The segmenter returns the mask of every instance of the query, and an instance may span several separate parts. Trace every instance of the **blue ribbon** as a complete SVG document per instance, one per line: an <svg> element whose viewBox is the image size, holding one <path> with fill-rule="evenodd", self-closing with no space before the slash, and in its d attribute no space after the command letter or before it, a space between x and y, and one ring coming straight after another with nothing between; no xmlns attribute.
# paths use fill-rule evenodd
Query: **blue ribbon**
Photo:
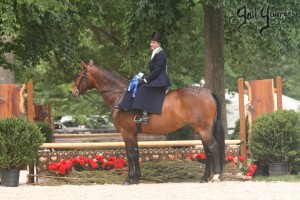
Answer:
<svg viewBox="0 0 300 200"><path fill-rule="evenodd" d="M144 74L140 73L136 75L135 75L133 79L131 80L127 90L130 91L132 89L134 89L132 97L135 97L138 86L139 81L142 77L143 75Z"/></svg>

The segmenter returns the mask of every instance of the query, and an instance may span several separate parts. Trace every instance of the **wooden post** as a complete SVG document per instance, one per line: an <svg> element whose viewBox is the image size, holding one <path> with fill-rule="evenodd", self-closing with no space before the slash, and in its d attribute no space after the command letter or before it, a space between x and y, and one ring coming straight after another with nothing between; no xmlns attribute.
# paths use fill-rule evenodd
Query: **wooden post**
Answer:
<svg viewBox="0 0 300 200"><path fill-rule="evenodd" d="M282 80L280 76L277 76L276 79L276 84L277 100L277 110L282 110Z"/></svg>
<svg viewBox="0 0 300 200"><path fill-rule="evenodd" d="M245 157L246 158L244 162L243 160L243 166L247 167L247 158L246 137L246 129L245 114L244 97L244 82L243 78L239 78L238 81L238 85L239 101L239 105L240 123L240 140L242 141L241 146L241 155Z"/></svg>
<svg viewBox="0 0 300 200"><path fill-rule="evenodd" d="M27 90L27 96L28 100L27 98L28 103L27 110L28 120L32 122L34 122L34 114L35 116L34 110L33 95L33 84L32 82L28 82L27 87L28 87Z"/></svg>
<svg viewBox="0 0 300 200"><path fill-rule="evenodd" d="M47 121L52 127L52 125L51 122L52 124L51 120L51 116L52 118L51 113L51 105L49 104L47 104L47 119L48 117Z"/></svg>
<svg viewBox="0 0 300 200"><path fill-rule="evenodd" d="M27 88L28 86L27 91L27 95L28 93L27 98L28 104L27 108L28 118L29 121L34 122L34 112L33 95L33 83L30 81L29 83L28 81ZM34 183L34 176L28 176L28 183L30 184ZM33 165L29 165L29 174L34 174L34 167Z"/></svg>

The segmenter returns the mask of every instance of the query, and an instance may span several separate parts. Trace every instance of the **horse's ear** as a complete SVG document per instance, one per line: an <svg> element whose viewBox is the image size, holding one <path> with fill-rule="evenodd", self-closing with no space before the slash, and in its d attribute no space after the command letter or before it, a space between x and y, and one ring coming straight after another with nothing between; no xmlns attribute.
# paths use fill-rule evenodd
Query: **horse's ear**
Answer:
<svg viewBox="0 0 300 200"><path fill-rule="evenodd" d="M87 64L83 61L81 59L81 64L83 68L87 68Z"/></svg>
<svg viewBox="0 0 300 200"><path fill-rule="evenodd" d="M93 66L94 64L92 59L90 59L89 64L89 66Z"/></svg>

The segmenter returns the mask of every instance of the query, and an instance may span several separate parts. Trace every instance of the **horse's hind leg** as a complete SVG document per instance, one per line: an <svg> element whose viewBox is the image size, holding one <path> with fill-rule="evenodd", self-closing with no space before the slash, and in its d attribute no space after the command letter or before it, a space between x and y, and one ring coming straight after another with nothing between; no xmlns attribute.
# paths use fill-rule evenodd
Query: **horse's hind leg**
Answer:
<svg viewBox="0 0 300 200"><path fill-rule="evenodd" d="M203 175L201 179L200 178L200 182L208 182L208 180L211 174L211 154L209 149L207 145L203 142L202 142L203 144L204 152L206 156L205 165L205 170Z"/></svg>
<svg viewBox="0 0 300 200"><path fill-rule="evenodd" d="M219 176L222 172L222 168L220 160L219 145L215 138L214 137L211 130L201 130L200 133L201 139L204 145L204 149L207 157L209 158L206 162L206 168L210 167L208 162L211 162L211 158L210 158L211 156L213 160L212 160L214 171L214 176L213 181L216 181L219 177ZM208 176L208 169L206 169L203 177Z"/></svg>

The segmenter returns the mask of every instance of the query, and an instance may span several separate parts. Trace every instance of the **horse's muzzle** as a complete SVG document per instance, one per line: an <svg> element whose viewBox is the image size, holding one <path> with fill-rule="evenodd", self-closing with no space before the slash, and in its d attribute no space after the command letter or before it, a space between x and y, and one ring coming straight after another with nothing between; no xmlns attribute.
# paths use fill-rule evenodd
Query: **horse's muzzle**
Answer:
<svg viewBox="0 0 300 200"><path fill-rule="evenodd" d="M73 89L72 88L71 93L74 97L79 97L80 95L79 90L77 89Z"/></svg>

